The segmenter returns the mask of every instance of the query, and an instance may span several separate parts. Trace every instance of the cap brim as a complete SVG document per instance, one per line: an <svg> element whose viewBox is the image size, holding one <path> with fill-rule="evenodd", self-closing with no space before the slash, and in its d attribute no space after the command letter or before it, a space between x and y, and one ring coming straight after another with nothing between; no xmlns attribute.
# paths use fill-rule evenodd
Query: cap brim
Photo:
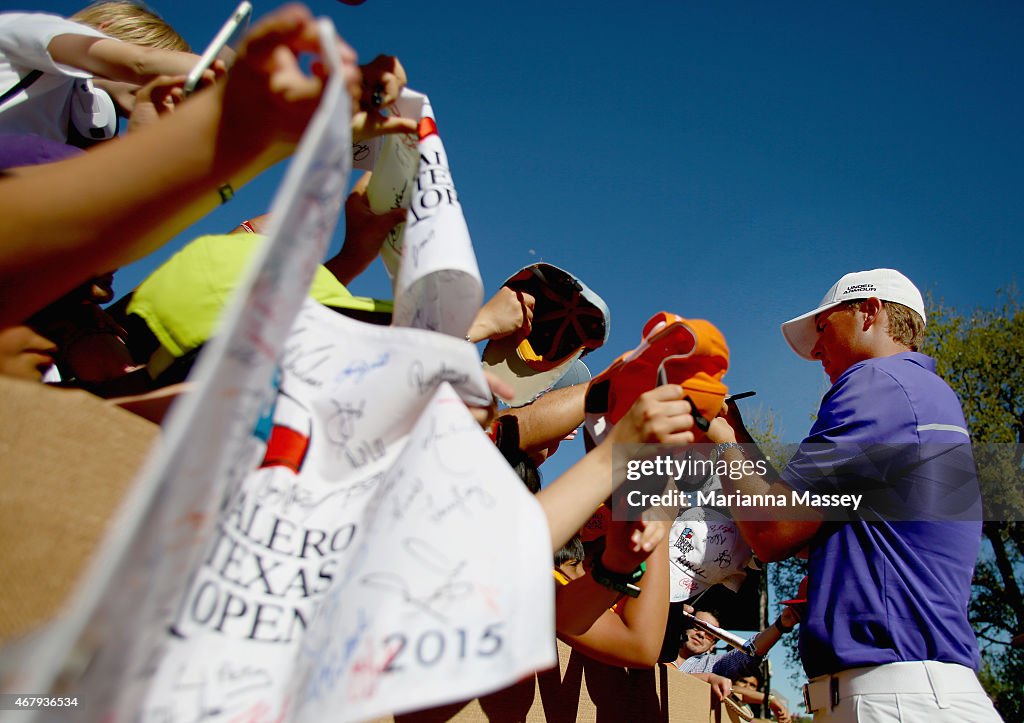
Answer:
<svg viewBox="0 0 1024 723"><path fill-rule="evenodd" d="M505 401L512 407L524 405L532 401L541 394L553 388L570 370L580 357L583 350L579 349L568 357L561 363L549 369L538 371L523 360L519 352L519 342L514 335L491 341L486 345L483 356L483 368L507 383L514 391L513 398Z"/></svg>
<svg viewBox="0 0 1024 723"><path fill-rule="evenodd" d="M815 317L822 312L839 305L843 302L837 301L819 307L783 323L781 327L782 334L791 348L802 358L813 361L812 351L817 341L817 331L815 321Z"/></svg>
<svg viewBox="0 0 1024 723"><path fill-rule="evenodd" d="M577 358L570 366L565 373L551 388L552 391L558 389L589 383L592 379L592 375L589 369L581 359Z"/></svg>

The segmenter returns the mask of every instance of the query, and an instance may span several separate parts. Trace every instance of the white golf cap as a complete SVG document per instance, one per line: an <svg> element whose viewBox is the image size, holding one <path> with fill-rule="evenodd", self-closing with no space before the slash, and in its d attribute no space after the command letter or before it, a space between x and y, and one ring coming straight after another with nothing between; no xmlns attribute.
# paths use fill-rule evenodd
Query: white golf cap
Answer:
<svg viewBox="0 0 1024 723"><path fill-rule="evenodd" d="M896 270L883 268L845 274L832 286L815 309L781 324L781 330L786 340L794 351L803 358L813 360L811 353L818 336L815 321L816 315L843 302L874 297L884 301L899 303L913 310L926 320L923 297L917 287L904 275Z"/></svg>

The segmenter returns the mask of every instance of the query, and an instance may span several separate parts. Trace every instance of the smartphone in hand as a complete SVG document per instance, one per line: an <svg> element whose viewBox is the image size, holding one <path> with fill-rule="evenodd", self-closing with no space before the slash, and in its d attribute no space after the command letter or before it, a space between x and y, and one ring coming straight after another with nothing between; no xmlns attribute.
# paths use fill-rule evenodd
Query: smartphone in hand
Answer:
<svg viewBox="0 0 1024 723"><path fill-rule="evenodd" d="M242 0L205 50L199 60L189 73L187 77L183 88L185 93L189 94L195 91L199 84L205 71L210 68L223 49L252 14L252 4L246 0Z"/></svg>

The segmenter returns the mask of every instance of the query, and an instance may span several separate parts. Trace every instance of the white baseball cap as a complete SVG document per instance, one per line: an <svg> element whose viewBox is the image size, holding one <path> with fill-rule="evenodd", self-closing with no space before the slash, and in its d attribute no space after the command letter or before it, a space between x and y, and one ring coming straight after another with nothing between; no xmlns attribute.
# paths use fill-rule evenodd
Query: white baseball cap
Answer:
<svg viewBox="0 0 1024 723"><path fill-rule="evenodd" d="M845 274L829 290L816 308L781 324L781 330L786 340L794 351L803 358L813 360L811 352L817 340L816 315L843 302L874 297L884 301L899 303L913 310L926 320L923 297L917 287L904 275L896 270L883 268Z"/></svg>

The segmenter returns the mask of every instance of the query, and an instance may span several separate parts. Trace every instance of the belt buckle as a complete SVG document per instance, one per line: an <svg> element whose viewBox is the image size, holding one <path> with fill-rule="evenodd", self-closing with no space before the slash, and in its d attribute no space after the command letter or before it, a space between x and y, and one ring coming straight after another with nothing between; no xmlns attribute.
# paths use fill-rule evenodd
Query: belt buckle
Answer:
<svg viewBox="0 0 1024 723"><path fill-rule="evenodd" d="M830 708L835 708L839 703L840 699L838 678L834 676L829 676L828 681L828 701ZM814 683L810 681L802 686L802 693L804 705L808 712L812 713L820 708L812 707L811 692L811 688Z"/></svg>

